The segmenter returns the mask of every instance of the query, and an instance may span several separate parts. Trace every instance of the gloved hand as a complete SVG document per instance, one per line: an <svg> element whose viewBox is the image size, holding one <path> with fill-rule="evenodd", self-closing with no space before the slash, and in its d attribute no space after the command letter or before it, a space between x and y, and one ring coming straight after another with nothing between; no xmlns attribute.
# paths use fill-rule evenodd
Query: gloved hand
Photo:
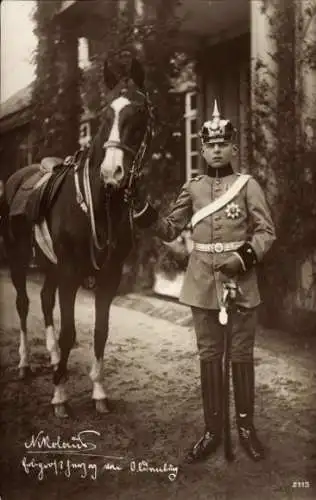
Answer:
<svg viewBox="0 0 316 500"><path fill-rule="evenodd" d="M243 270L241 260L235 254L231 254L223 263L219 264L216 268L216 270L221 272L227 276L227 277L232 278L239 274L242 270Z"/></svg>

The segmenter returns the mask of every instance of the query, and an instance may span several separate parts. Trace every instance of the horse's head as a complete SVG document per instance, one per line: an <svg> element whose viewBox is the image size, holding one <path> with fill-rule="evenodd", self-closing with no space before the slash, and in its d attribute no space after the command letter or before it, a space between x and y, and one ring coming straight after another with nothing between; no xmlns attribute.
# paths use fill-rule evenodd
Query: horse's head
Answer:
<svg viewBox="0 0 316 500"><path fill-rule="evenodd" d="M138 61L133 59L130 68L129 75L120 81L105 62L104 67L104 81L110 92L107 105L102 113L100 128L93 143L91 153L94 166L99 168L101 181L105 188L119 189L127 185L133 170L137 167L150 140L151 134L150 112L147 98L144 88L144 73L142 67Z"/></svg>

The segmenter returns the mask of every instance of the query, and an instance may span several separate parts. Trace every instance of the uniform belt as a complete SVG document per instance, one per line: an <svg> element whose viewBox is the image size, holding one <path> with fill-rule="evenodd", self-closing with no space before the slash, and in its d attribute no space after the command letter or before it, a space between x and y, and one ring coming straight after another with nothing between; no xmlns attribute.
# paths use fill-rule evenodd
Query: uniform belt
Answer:
<svg viewBox="0 0 316 500"><path fill-rule="evenodd" d="M240 242L228 242L224 243L220 242L212 243L203 243L193 242L193 248L198 251L204 252L215 253L220 253L237 250L238 248L242 246L244 242L242 241L238 241Z"/></svg>

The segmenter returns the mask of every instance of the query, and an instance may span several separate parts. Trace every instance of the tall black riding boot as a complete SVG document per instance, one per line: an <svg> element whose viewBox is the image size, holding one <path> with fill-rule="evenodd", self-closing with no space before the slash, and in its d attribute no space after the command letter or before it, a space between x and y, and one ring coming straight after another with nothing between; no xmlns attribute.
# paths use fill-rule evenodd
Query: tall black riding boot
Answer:
<svg viewBox="0 0 316 500"><path fill-rule="evenodd" d="M223 389L222 360L215 360L213 361L201 361L200 365L201 369L201 383L203 406L204 410L205 430L204 434L190 450L185 459L186 463L193 463L205 459L210 455L215 452L221 443L222 438L223 398L222 400Z"/></svg>
<svg viewBox="0 0 316 500"><path fill-rule="evenodd" d="M250 458L255 461L263 460L264 456L264 448L257 435L255 430L253 421L254 417L254 366L253 362L248 362L238 363L232 362L232 370L234 390L236 413L236 419L240 442L242 446Z"/></svg>

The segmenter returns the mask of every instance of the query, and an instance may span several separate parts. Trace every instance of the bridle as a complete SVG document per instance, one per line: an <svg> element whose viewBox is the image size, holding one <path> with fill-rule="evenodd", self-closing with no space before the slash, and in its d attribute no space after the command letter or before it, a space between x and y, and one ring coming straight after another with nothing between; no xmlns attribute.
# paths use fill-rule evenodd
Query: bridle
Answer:
<svg viewBox="0 0 316 500"><path fill-rule="evenodd" d="M104 149L112 147L120 149L129 154L135 157L137 153L133 148L131 148L128 146L117 141L113 141L113 140L111 141L107 141L105 142L103 147Z"/></svg>
<svg viewBox="0 0 316 500"><path fill-rule="evenodd" d="M142 142L139 147L137 151L130 147L118 141L113 141L113 140L105 142L104 148L113 147L118 148L127 153L131 155L133 158L132 166L131 167L127 187L131 188L134 180L140 177L141 173L142 163L146 152L151 141L153 135L154 125L154 117L153 112L152 105L147 92L145 94L139 90L136 91L144 98L146 108L148 115L147 125Z"/></svg>
<svg viewBox="0 0 316 500"><path fill-rule="evenodd" d="M106 190L106 210L108 234L107 242L103 244L100 242L97 234L94 210L90 181L90 146L79 150L71 159L74 166L74 176L76 195L76 200L80 207L89 218L91 227L90 253L93 266L96 270L100 269L96 261L95 250L102 251L107 245L108 249L107 261L109 260L113 246L112 230L110 208L110 201L111 193L109 189ZM132 163L125 188L131 189L134 183L141 177L144 159L147 150L153 136L154 128L154 117L151 103L148 94L137 90L145 98L145 102L148 118L146 128L143 139L137 151L118 141L108 141L104 144L104 148L113 147L118 148L129 154L133 157ZM132 198L129 202L128 213L133 246L135 242L133 217L134 203ZM81 191L79 180L79 169L83 165L83 180L84 196Z"/></svg>

